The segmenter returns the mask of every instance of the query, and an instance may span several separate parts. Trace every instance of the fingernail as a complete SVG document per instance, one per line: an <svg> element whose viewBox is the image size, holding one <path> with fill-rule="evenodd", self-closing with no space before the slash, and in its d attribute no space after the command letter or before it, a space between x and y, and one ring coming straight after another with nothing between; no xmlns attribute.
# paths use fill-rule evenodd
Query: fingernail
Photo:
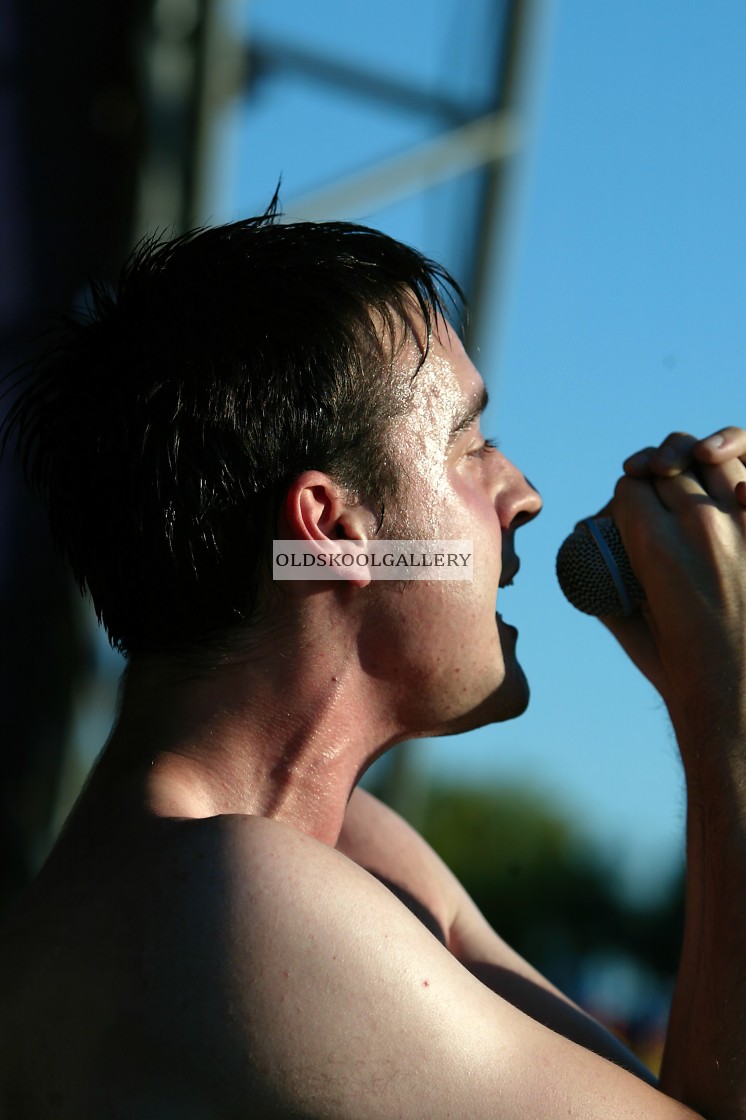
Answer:
<svg viewBox="0 0 746 1120"><path fill-rule="evenodd" d="M720 449L725 443L725 436L721 433L717 433L710 437L709 437L703 441L703 446L714 451Z"/></svg>

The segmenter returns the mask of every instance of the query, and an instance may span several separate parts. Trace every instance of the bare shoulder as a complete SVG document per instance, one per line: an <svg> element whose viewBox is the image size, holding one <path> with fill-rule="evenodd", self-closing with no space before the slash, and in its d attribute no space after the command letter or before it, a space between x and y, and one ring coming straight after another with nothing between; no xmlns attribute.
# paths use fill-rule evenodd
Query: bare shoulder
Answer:
<svg viewBox="0 0 746 1120"><path fill-rule="evenodd" d="M339 852L287 826L263 818L223 817L200 822L175 822L126 851L110 849L60 886L45 886L5 941L5 976L14 980L3 1014L15 1072L0 1088L0 1101L35 1120L93 1115L224 1116L256 1115L268 1120L303 1117L331 1120L383 1120L392 1116L516 1120L543 1115L672 1120L692 1115L628 1073L543 1026L479 982L384 885Z"/></svg>
<svg viewBox="0 0 746 1120"><path fill-rule="evenodd" d="M260 1091L271 1116L322 1116L340 1120L400 1116L434 1118L456 1116L515 1118L562 1115L569 1110L586 1117L684 1117L692 1114L628 1072L542 1025L481 983L381 883L334 850L272 822L257 823L232 837L233 855L245 872L233 899L228 930L232 1006L241 1046L252 1061L234 1071L245 1098Z"/></svg>
<svg viewBox="0 0 746 1120"><path fill-rule="evenodd" d="M404 903L443 944L448 945L458 910L456 881L440 859L419 833L398 814L366 791L356 788L349 801L337 849L377 878Z"/></svg>
<svg viewBox="0 0 746 1120"><path fill-rule="evenodd" d="M350 801L338 847L387 886L442 942L459 962L487 988L541 1024L652 1082L651 1074L615 1036L575 1004L500 937L488 923L464 888L425 839L396 813L363 790L356 790Z"/></svg>

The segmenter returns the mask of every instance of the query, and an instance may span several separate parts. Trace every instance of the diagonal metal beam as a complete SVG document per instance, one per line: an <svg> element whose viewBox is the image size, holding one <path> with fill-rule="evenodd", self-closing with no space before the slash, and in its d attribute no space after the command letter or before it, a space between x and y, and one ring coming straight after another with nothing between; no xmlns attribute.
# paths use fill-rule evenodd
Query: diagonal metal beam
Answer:
<svg viewBox="0 0 746 1120"><path fill-rule="evenodd" d="M514 117L506 111L490 113L454 130L442 134L405 153L380 162L370 168L335 182L329 186L288 201L287 219L318 221L348 216L358 217L467 172L506 158L515 150L518 144L518 128Z"/></svg>
<svg viewBox="0 0 746 1120"><path fill-rule="evenodd" d="M408 111L452 125L461 124L473 117L475 112L486 110L490 106L467 106L461 101L440 95L437 91L421 88L393 77L329 56L323 56L297 45L262 38L253 40L247 51L247 69L250 85L283 72L304 78L317 84L329 85L338 96L346 91L354 96L367 98L379 105L389 104L399 112Z"/></svg>

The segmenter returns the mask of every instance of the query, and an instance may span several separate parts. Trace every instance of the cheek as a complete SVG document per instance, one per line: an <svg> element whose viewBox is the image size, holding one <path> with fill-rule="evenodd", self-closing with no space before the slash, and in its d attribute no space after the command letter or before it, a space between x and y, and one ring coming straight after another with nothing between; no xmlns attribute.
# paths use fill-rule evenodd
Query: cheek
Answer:
<svg viewBox="0 0 746 1120"><path fill-rule="evenodd" d="M509 650L502 648L493 603L485 602L483 593L476 597L473 583L402 584L398 589L387 587L371 614L370 625L364 628L367 657L363 656L364 666L376 677L386 679L392 688L390 710L395 721L411 722L426 729L447 724L449 720L463 718L499 689L506 679Z"/></svg>
<svg viewBox="0 0 746 1120"><path fill-rule="evenodd" d="M420 650L425 650L436 671L438 667L450 667L450 671L461 672L467 680L483 674L490 676L504 661L497 621L495 597L492 585L480 586L476 581L470 582L447 583L440 585L446 592L432 602L427 614L422 617Z"/></svg>
<svg viewBox="0 0 746 1120"><path fill-rule="evenodd" d="M480 531L472 526L473 575L474 597L489 605L494 612L499 590L499 583L502 571L502 536L498 525L493 525L490 531Z"/></svg>
<svg viewBox="0 0 746 1120"><path fill-rule="evenodd" d="M401 539L430 540L441 538L445 512L448 506L447 481L442 471L423 462L421 467L407 470L401 477L397 505L399 511L396 518L398 534Z"/></svg>

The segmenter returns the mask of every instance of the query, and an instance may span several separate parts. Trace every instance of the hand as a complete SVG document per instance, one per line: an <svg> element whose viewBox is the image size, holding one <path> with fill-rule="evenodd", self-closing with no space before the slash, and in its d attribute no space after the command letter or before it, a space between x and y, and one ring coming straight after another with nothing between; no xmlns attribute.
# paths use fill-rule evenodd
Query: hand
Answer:
<svg viewBox="0 0 746 1120"><path fill-rule="evenodd" d="M640 478L654 477L671 478L701 463L707 465L717 465L736 458L746 464L746 430L735 427L727 427L702 440L685 433L673 433L666 438L659 447L648 447L630 456L623 465L627 476ZM746 507L746 483L740 479L736 485L736 495L740 503Z"/></svg>
<svg viewBox="0 0 746 1120"><path fill-rule="evenodd" d="M725 698L729 697L733 708L728 718L746 721L740 700L746 691L746 431L730 427L702 440L683 433L673 433L656 448L647 448L627 460L613 500L606 511L616 520L634 569L645 589L647 602L628 620L604 620L633 660L661 692L673 715L697 703L704 717L723 719Z"/></svg>

